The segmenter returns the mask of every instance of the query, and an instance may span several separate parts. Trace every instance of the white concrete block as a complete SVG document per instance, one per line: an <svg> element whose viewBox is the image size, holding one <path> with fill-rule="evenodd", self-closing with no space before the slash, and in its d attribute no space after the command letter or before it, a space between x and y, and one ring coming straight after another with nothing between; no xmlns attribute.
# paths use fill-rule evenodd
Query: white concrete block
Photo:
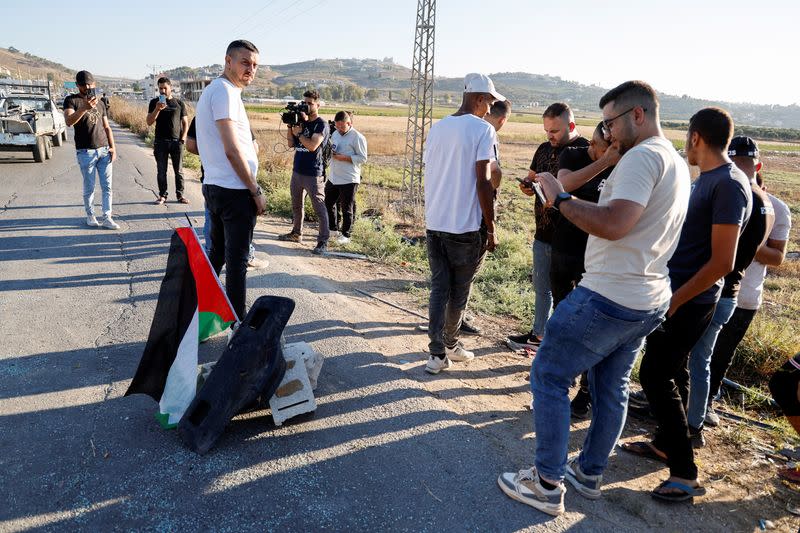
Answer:
<svg viewBox="0 0 800 533"><path fill-rule="evenodd" d="M287 361L291 359L302 359L307 369L312 390L316 390L318 380L324 360L323 356L317 352L306 342L298 342L284 345L284 356Z"/></svg>
<svg viewBox="0 0 800 533"><path fill-rule="evenodd" d="M283 353L287 364L287 368L284 378L275 393L269 401L273 419L276 426L280 426L285 420L301 414L311 412L317 408L306 364L306 359L314 359L314 353L306 343L297 343L293 345L287 345L287 350ZM296 347L300 344L306 347Z"/></svg>

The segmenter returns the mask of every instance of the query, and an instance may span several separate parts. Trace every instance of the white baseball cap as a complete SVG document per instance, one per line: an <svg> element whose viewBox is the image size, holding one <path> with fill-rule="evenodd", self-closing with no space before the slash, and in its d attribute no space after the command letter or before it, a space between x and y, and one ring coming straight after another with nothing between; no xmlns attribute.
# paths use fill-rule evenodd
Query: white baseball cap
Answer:
<svg viewBox="0 0 800 533"><path fill-rule="evenodd" d="M506 101L505 97L496 91L495 87L491 79L486 75L478 73L470 73L465 76L464 84L465 82L465 93L489 93L496 99L500 101Z"/></svg>

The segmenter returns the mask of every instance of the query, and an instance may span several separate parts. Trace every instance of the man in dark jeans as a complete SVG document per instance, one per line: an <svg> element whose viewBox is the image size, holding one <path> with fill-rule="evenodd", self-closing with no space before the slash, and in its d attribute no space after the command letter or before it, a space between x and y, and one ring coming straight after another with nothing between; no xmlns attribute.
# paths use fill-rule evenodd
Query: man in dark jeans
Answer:
<svg viewBox="0 0 800 533"><path fill-rule="evenodd" d="M686 153L689 164L698 166L702 172L695 181L690 196L687 217L683 225L678 246L669 263L670 279L673 293L666 321L660 328L648 336L645 354L640 367L640 380L658 424L653 440L623 444L623 450L642 456L658 456L668 464L671 476L651 493L654 498L672 502L688 500L705 492L698 482L685 408L676 383L685 373L689 354L710 323L722 288L722 278L733 269L739 235L750 216L752 203L749 181L746 175L734 165L727 155L727 148L733 133L733 121L726 111L716 108L707 108L699 111L690 119L686 143Z"/></svg>
<svg viewBox="0 0 800 533"><path fill-rule="evenodd" d="M172 97L171 81L166 77L158 78L159 97L150 101L146 120L148 127L155 122L154 149L154 155L157 166L157 180L159 191L159 196L155 203L160 206L165 203L168 195L167 174L168 159L171 158L175 178L176 196L179 203L188 204L189 200L183 196L184 188L184 181L182 172L183 150L189 125L189 121L184 102L179 99Z"/></svg>
<svg viewBox="0 0 800 533"><path fill-rule="evenodd" d="M458 340L460 326L469 297L473 281L481 265L486 251L493 251L498 242L495 232L494 212L490 165L496 158L496 132L490 124L482 119L489 111L494 101L506 99L497 92L488 76L472 73L466 76L462 105L456 113L439 120L430 130L424 150L424 181L427 253L431 272L431 289L429 303L429 357L425 370L433 375L450 367L451 361L470 361L475 355L462 347ZM481 220L485 225L485 230L481 232Z"/></svg>
<svg viewBox="0 0 800 533"><path fill-rule="evenodd" d="M338 111L334 118L335 130L332 135L332 147L333 151L328 172L328 180L325 185L325 203L328 215L329 226L331 231L339 231L336 208L342 215L341 233L336 242L343 245L350 242L351 233L354 216L355 198L361 178L361 167L366 161L368 156L366 138L352 126L351 117L347 111Z"/></svg>
<svg viewBox="0 0 800 533"><path fill-rule="evenodd" d="M239 319L243 319L246 311L246 275L247 257L257 215L263 213L266 207L266 199L256 179L258 164L256 151L251 139L251 129L241 96L242 89L253 81L258 65L259 53L254 44L244 40L232 41L227 48L223 75L207 86L198 101L196 119L197 145L204 171L203 192L211 219L211 247L209 258L217 274L226 265L226 293Z"/></svg>

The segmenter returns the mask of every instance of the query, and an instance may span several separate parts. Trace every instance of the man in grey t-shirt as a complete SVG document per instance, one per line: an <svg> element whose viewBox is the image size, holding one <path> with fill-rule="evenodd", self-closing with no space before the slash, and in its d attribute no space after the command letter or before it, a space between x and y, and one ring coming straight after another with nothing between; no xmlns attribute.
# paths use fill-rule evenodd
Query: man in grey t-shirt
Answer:
<svg viewBox="0 0 800 533"><path fill-rule="evenodd" d="M336 239L338 244L349 244L354 216L355 197L361 178L361 166L367 161L367 142L364 136L352 126L352 120L348 111L339 111L334 117L335 129L332 135L332 147L333 151L328 172L328 180L325 185L325 204L327 212L330 231L339 231L336 208L342 216L341 235Z"/></svg>

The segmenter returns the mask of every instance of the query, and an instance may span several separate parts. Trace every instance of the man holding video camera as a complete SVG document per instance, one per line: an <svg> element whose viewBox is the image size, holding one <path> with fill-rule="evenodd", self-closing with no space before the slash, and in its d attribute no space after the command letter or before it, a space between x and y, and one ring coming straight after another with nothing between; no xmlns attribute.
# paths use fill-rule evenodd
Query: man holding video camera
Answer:
<svg viewBox="0 0 800 533"><path fill-rule="evenodd" d="M304 214L304 199L306 192L310 196L313 208L319 220L319 229L317 244L312 253L320 255L327 251L327 243L330 234L328 216L325 204L325 186L323 148L328 132L328 125L318 114L320 97L316 90L309 90L304 93L304 101L297 106L297 112L284 113L283 119L287 124L287 140L289 148L294 148L295 152L290 188L293 213L293 226L292 231L278 237L281 241L302 242L302 230ZM292 120L286 117L292 115Z"/></svg>
<svg viewBox="0 0 800 533"><path fill-rule="evenodd" d="M67 127L73 126L77 160L83 177L83 197L86 216L86 224L91 227L101 227L115 230L121 228L112 218L112 164L116 157L114 138L108 121L106 105L97 97L95 79L90 72L84 70L76 73L76 84L80 93L66 96L63 107ZM93 213L93 203L95 187L95 171L99 178L102 191L102 206L104 217L103 222L98 222Z"/></svg>
<svg viewBox="0 0 800 533"><path fill-rule="evenodd" d="M183 149L185 143L189 125L188 115L183 101L172 97L172 90L170 78L160 77L157 82L160 95L150 101L146 122L149 127L155 123L155 132L153 146L153 151L157 166L157 180L159 195L155 205L163 205L167 198L167 160L171 158L175 179L177 203L189 204L189 200L183 196L184 184L182 171Z"/></svg>

